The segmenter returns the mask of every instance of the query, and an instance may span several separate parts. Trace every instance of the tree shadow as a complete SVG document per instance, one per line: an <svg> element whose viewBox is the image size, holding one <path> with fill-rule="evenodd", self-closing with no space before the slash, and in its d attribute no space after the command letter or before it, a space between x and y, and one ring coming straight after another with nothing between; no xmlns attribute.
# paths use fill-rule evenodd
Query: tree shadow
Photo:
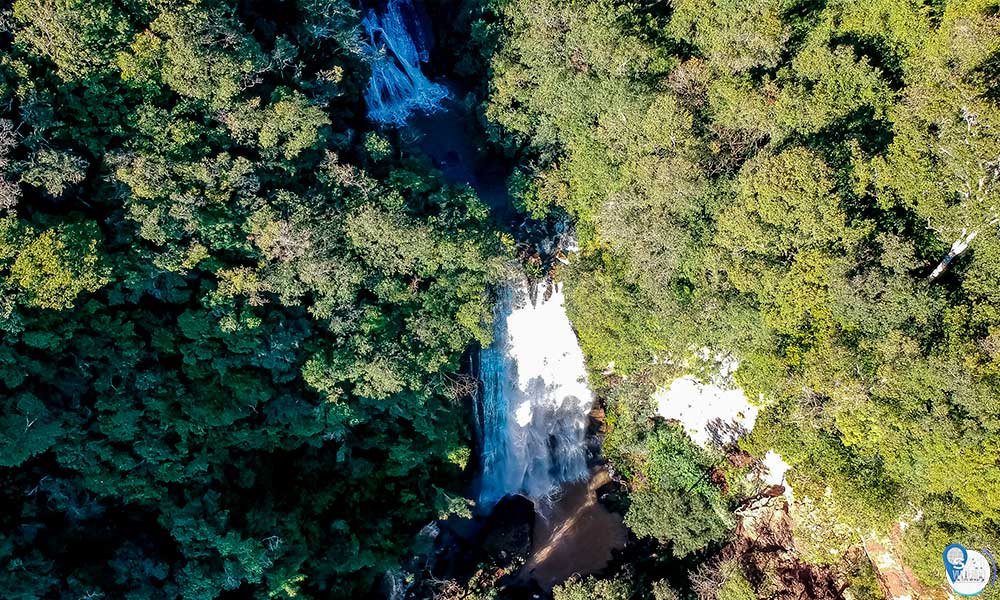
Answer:
<svg viewBox="0 0 1000 600"><path fill-rule="evenodd" d="M831 48L841 45L850 46L854 51L856 60L866 59L870 65L882 72L891 89L895 91L901 90L905 87L903 63L903 57L891 48L883 37L864 35L852 32L848 32L830 37L829 44Z"/></svg>

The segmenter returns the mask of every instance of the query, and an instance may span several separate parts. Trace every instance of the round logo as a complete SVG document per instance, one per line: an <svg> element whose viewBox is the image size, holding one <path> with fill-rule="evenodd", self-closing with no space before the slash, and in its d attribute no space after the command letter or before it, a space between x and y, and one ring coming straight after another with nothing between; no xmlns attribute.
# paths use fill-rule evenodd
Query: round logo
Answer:
<svg viewBox="0 0 1000 600"><path fill-rule="evenodd" d="M982 592L991 581L993 574L993 562L991 557L987 559L988 553L981 552L969 549L960 544L950 544L944 549L943 557L948 583L955 593L964 596L973 596Z"/></svg>

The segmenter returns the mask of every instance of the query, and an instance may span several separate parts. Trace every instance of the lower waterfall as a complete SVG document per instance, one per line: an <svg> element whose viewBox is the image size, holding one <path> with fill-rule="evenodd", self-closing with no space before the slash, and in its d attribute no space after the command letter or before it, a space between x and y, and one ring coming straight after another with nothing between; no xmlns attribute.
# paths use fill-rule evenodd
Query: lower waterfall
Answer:
<svg viewBox="0 0 1000 600"><path fill-rule="evenodd" d="M429 59L428 45L425 39L425 32L415 8L409 0L389 0L382 15L370 9L361 23L368 36L366 47L372 72L365 94L369 119L384 124L402 126L410 115L417 110L428 112L438 109L448 94L447 88L428 79L421 70L421 65Z"/></svg>
<svg viewBox="0 0 1000 600"><path fill-rule="evenodd" d="M589 475L585 445L588 416L593 404L593 395L588 385L583 353L565 311L561 285L553 283L549 290L534 288L523 279L508 283L501 291L495 311L494 342L480 351L480 375L482 382L479 411L482 452L482 476L479 500L481 510L487 510L506 494L522 494L534 499L546 499L561 483L586 479Z"/></svg>

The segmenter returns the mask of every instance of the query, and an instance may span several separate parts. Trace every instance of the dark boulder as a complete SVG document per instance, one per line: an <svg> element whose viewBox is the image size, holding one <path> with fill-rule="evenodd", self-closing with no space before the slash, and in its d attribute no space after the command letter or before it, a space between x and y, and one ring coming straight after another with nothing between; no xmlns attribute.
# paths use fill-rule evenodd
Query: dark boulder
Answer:
<svg viewBox="0 0 1000 600"><path fill-rule="evenodd" d="M499 566L506 566L525 562L531 553L535 520L535 508L533 502L522 496L505 496L495 507L487 519L482 532L482 548L489 560Z"/></svg>

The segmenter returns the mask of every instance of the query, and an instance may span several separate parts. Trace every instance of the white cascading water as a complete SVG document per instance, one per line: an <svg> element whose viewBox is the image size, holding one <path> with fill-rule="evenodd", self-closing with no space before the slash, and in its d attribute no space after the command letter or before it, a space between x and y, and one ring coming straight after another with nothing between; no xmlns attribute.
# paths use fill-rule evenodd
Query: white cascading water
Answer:
<svg viewBox="0 0 1000 600"><path fill-rule="evenodd" d="M531 302L527 280L511 282L503 288L495 310L494 343L480 351L480 374L483 386L479 409L483 467L479 509L487 510L506 494L522 494L535 499L546 499L561 483L585 479L587 475L585 440L588 416L593 404L593 395L588 385L583 353L565 311L562 290L556 283L547 299L539 289L536 302Z"/></svg>
<svg viewBox="0 0 1000 600"><path fill-rule="evenodd" d="M402 126L410 115L417 110L431 112L440 108L442 102L448 95L448 90L442 85L432 82L423 73L420 66L429 59L428 46L415 9L410 0L388 0L382 15L371 9L361 22L369 38L366 47L372 72L365 94L369 118L381 124Z"/></svg>

